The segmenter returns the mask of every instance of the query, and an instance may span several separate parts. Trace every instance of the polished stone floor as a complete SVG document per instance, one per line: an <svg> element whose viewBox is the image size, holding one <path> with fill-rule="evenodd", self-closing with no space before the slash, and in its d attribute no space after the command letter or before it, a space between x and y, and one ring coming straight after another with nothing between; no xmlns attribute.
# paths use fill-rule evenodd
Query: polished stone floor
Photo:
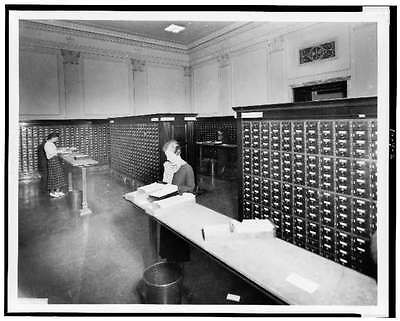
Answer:
<svg viewBox="0 0 400 321"><path fill-rule="evenodd" d="M137 288L145 268L154 262L150 249L148 216L121 197L131 189L111 176L109 171L88 173L88 193L89 205L93 212L91 216L81 217L72 208L68 197L60 199L49 199L46 193L41 192L39 182L19 183L19 214L18 238L19 244L18 267L18 297L48 298L49 303L67 303L84 304L89 303L106 304L142 303ZM190 262L186 263L184 269L185 303L198 304L227 304L226 295L230 293L240 295L242 304L271 304L255 289L198 250L192 249ZM199 184L203 192L197 198L198 202L231 217L237 217L236 183L231 181L213 180L207 176L199 176ZM80 188L80 179L76 172L73 179L77 184L76 188Z"/></svg>

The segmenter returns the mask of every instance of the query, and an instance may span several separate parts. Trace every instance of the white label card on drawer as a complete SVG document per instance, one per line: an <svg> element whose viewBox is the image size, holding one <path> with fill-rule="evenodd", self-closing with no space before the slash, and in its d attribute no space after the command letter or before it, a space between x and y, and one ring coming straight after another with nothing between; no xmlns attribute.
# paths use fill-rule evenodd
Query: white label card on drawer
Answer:
<svg viewBox="0 0 400 321"><path fill-rule="evenodd" d="M250 118L262 118L263 116L263 112L243 112L241 116L242 116L243 119Z"/></svg>
<svg viewBox="0 0 400 321"><path fill-rule="evenodd" d="M240 302L240 296L233 294L228 293L226 299L230 301L239 302Z"/></svg>
<svg viewBox="0 0 400 321"><path fill-rule="evenodd" d="M286 281L307 292L311 294L312 293L316 291L319 286L320 285L316 283L297 274L293 273L291 273L286 279Z"/></svg>

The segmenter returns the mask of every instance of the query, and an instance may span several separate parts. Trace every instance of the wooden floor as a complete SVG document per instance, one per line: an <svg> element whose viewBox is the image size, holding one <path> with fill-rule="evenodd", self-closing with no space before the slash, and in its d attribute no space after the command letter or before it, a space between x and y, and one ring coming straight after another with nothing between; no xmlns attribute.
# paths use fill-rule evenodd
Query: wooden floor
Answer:
<svg viewBox="0 0 400 321"><path fill-rule="evenodd" d="M118 181L107 171L88 173L88 193L89 205L93 212L91 216L81 217L77 212L72 210L68 198L58 199L50 199L45 192L41 191L39 182L19 184L19 218L18 293L19 297L48 298L49 303L91 303L102 304L106 303L123 304L142 303L137 290L144 269L152 263L148 231L148 217L122 198L122 194L132 190ZM185 303L198 304L223 304L230 303L225 299L228 293L240 295L242 304L270 304L265 297L234 275L197 250L192 248L190 262L186 263L184 270ZM231 181L215 180L212 185L210 177L200 176L199 181L204 193L198 196L198 202L231 217L237 217L236 183ZM80 183L79 176L74 174L75 182Z"/></svg>

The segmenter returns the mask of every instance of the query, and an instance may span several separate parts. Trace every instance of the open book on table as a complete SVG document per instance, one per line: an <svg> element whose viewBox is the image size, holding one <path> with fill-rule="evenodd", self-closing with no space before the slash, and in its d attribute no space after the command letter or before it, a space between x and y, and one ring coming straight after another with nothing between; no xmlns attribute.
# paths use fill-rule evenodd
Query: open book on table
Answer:
<svg viewBox="0 0 400 321"><path fill-rule="evenodd" d="M178 187L177 185L169 184L164 184L156 182L154 182L154 183L140 187L139 186L138 190L142 191L148 195L157 198L161 198L178 192Z"/></svg>

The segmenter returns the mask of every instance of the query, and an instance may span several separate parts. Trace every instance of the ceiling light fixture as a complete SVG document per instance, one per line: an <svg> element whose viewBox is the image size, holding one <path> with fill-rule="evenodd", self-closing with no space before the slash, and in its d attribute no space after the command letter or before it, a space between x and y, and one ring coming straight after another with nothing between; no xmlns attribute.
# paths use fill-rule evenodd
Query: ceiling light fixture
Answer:
<svg viewBox="0 0 400 321"><path fill-rule="evenodd" d="M173 24L170 25L164 29L165 31L174 33L178 33L186 29L185 27Z"/></svg>

